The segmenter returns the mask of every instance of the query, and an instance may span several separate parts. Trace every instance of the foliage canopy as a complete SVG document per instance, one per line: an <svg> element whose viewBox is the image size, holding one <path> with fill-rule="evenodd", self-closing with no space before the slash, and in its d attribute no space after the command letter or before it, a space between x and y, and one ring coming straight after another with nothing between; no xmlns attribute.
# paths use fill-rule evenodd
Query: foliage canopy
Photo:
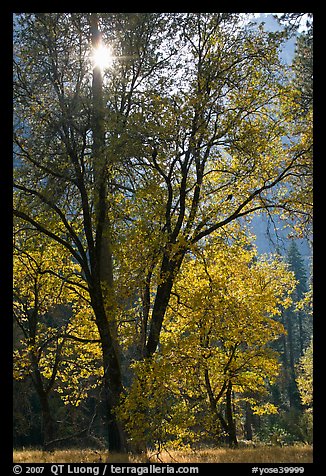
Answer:
<svg viewBox="0 0 326 476"><path fill-rule="evenodd" d="M190 401L200 401L214 411L223 430L235 442L231 391L255 406L256 397L245 395L249 388L259 395L266 385L263 375L272 380L279 366L268 344L283 331L281 324L272 318L291 302L292 277L280 261L258 260L245 237L245 222L257 213L277 214L291 221L297 234L308 232L311 223L312 159L311 109L303 99L306 89L298 87L290 68L281 62L279 52L286 32L268 32L245 21L244 13L25 13L15 16L14 47L14 158L14 210L19 244L15 260L16 309L20 308L18 322L27 340L17 354L22 364L28 354L38 353L35 370L44 380L55 378L58 392L76 403L103 377L110 449L127 451L127 432L141 423L144 433L150 409L170 427L174 425L182 433L180 425ZM63 326L43 326L44 315L60 304L70 307L71 317ZM113 53L111 66L103 72L92 64L92 51L103 43L109 45ZM137 414L131 423L117 420L117 410L121 402ZM255 412L274 411L267 401ZM34 313L35 317L33 336L26 330ZM197 402L188 418L198 417ZM157 411L156 403L164 401L164 410ZM27 374L18 364L16 376ZM166 421L171 405L174 420ZM224 417L218 405L225 405ZM31 247L24 238L35 241Z"/></svg>

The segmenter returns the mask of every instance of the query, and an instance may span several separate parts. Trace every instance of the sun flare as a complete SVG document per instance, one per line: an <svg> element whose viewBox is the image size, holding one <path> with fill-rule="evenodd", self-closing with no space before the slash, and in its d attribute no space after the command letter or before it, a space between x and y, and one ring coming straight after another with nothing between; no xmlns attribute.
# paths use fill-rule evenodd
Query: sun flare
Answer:
<svg viewBox="0 0 326 476"><path fill-rule="evenodd" d="M108 46L106 46L102 44L100 44L97 48L93 50L92 57L92 59L94 67L100 68L102 72L103 71L111 66L113 62L113 58L112 49Z"/></svg>

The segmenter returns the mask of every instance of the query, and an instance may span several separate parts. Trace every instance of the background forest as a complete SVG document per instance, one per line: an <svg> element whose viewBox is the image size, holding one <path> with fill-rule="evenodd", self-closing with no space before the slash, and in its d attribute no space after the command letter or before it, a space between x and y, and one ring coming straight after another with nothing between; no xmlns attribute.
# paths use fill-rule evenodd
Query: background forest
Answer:
<svg viewBox="0 0 326 476"><path fill-rule="evenodd" d="M33 446L47 449L71 447L108 448L113 451L140 453L148 448L235 445L244 440L272 444L312 443L312 269L299 244L312 241L312 14L278 14L278 28L271 29L247 13L22 13L14 16L14 438L14 447ZM272 252L260 254L254 228L265 219L277 245ZM291 60L283 58L289 40L295 47Z"/></svg>

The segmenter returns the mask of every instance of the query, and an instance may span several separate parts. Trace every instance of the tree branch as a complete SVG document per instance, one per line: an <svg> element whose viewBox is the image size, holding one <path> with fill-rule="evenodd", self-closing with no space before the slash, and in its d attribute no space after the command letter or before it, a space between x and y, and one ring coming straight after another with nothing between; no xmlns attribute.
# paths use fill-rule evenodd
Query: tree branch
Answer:
<svg viewBox="0 0 326 476"><path fill-rule="evenodd" d="M85 264L83 268L87 265L87 258L86 253L81 242L73 229L69 223L66 217L60 208L56 205L48 198L43 194L38 191L16 183L14 183L14 187L22 191L38 197L41 201L47 205L56 213L57 213L65 227L69 233L73 241L76 245L81 256Z"/></svg>
<svg viewBox="0 0 326 476"><path fill-rule="evenodd" d="M36 221L31 217L25 213L15 209L13 211L13 215L31 224L34 228L48 236L66 248L78 262L81 266L84 271L87 278L90 282L92 278L88 267L84 260L80 255L69 242L65 240L46 228L41 224Z"/></svg>
<svg viewBox="0 0 326 476"><path fill-rule="evenodd" d="M210 234L234 220L240 217L261 209L270 208L276 208L281 207L281 204L264 205L256 206L246 211L242 211L255 197L259 195L264 191L268 190L272 188L287 177L289 172L292 168L295 161L307 151L302 151L292 158L290 163L272 182L268 183L268 180L265 180L264 185L257 189L248 196L237 208L230 216L198 233L199 229L205 225L202 221L199 228L198 225L191 240L192 245L197 242L202 238Z"/></svg>

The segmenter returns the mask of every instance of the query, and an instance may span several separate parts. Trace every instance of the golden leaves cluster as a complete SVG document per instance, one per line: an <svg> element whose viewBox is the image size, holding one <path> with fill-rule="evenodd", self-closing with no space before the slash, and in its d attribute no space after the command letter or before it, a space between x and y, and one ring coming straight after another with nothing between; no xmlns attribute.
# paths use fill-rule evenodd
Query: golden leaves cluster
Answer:
<svg viewBox="0 0 326 476"><path fill-rule="evenodd" d="M267 385L273 383L278 374L280 366L277 355L269 345L286 331L278 319L281 310L291 304L291 294L295 285L294 275L279 256L259 257L243 231L238 233L238 239L226 241L217 233L207 247L201 246L187 258L176 280L162 332L159 352L149 361L141 361L134 364L135 379L119 411L120 416L126 423L131 435L135 440L152 441L160 435L163 441L176 441L181 444L193 441L201 436L196 426L204 417L206 430L216 428L213 424L214 416L208 396L208 382L218 409L223 409L226 384L231 381L235 396L234 404L241 413L241 402L248 401L255 414L277 413L277 407L265 400Z"/></svg>

